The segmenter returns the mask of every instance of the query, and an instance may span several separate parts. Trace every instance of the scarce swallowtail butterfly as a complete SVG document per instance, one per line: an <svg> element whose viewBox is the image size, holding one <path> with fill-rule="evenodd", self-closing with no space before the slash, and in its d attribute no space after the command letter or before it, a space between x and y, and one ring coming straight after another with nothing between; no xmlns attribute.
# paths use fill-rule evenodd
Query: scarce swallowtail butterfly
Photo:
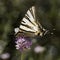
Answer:
<svg viewBox="0 0 60 60"><path fill-rule="evenodd" d="M43 36L45 34L46 30L46 29L43 28L36 18L35 13L35 6L32 6L27 12L21 21L20 26L17 28L15 28L15 32L16 36L21 35L32 37L39 35L39 36Z"/></svg>

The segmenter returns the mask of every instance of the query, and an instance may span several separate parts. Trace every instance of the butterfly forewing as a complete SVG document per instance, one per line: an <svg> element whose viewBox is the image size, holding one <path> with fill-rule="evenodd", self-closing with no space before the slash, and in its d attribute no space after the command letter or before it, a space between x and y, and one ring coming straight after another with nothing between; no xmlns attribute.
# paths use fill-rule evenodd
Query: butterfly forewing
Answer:
<svg viewBox="0 0 60 60"><path fill-rule="evenodd" d="M23 18L19 27L19 33L16 34L20 35L33 36L38 35L39 32L41 37L43 33L41 30L42 26L37 22L35 15L35 7L33 5L27 12Z"/></svg>

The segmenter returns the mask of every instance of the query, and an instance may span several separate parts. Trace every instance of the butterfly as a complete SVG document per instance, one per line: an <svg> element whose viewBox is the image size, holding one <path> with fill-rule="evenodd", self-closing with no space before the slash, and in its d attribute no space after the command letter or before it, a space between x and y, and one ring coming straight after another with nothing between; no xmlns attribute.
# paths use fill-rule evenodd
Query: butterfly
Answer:
<svg viewBox="0 0 60 60"><path fill-rule="evenodd" d="M16 36L21 35L33 37L36 36L41 36L41 37L46 34L47 30L44 28L42 26L38 21L36 18L35 7L36 6L32 6L27 12L21 21L21 22L18 28L15 28L15 34Z"/></svg>

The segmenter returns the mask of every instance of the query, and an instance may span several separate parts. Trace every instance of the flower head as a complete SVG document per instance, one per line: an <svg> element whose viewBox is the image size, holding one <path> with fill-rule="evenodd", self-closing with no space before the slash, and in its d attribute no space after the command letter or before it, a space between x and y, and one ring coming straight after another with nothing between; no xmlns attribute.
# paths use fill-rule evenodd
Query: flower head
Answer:
<svg viewBox="0 0 60 60"><path fill-rule="evenodd" d="M29 49L32 44L31 40L27 37L23 37L19 36L20 37L17 37L15 42L16 44L16 49L21 50L19 51L23 51L25 49Z"/></svg>
<svg viewBox="0 0 60 60"><path fill-rule="evenodd" d="M34 48L34 52L37 53L41 53L45 51L46 50L45 47L40 46L37 46Z"/></svg>

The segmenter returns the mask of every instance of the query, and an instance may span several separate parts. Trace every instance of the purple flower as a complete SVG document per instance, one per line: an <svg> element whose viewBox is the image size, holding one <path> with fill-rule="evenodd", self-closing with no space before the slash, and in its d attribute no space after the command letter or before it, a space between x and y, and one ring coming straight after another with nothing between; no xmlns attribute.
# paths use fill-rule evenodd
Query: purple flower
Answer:
<svg viewBox="0 0 60 60"><path fill-rule="evenodd" d="M31 40L27 37L22 36L24 37L18 36L20 37L17 37L15 42L16 44L16 49L21 50L19 51L23 51L25 49L29 49L32 44Z"/></svg>

